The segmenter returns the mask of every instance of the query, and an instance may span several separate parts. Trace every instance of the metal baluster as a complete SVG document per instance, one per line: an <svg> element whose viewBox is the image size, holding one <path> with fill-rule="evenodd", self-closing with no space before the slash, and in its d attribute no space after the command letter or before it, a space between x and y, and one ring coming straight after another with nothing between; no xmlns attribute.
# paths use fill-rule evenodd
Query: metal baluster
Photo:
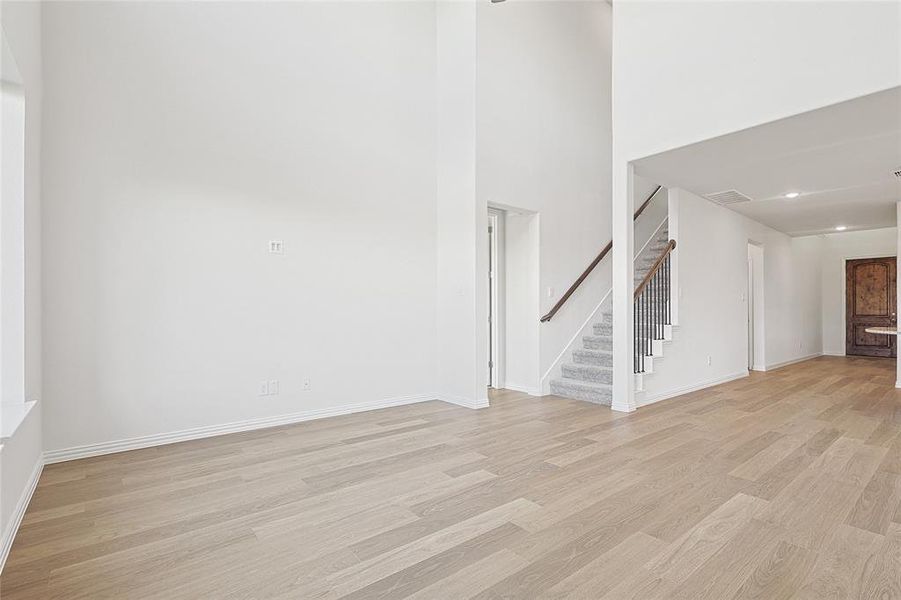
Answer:
<svg viewBox="0 0 901 600"><path fill-rule="evenodd" d="M654 278L655 294L655 304L654 308L655 316L655 339L660 339L660 332L659 328L660 324L660 277L659 269L655 274Z"/></svg>
<svg viewBox="0 0 901 600"><path fill-rule="evenodd" d="M670 305L672 305L672 297L670 293L669 263L669 253L666 256L666 299L666 325L673 325L670 321Z"/></svg>
<svg viewBox="0 0 901 600"><path fill-rule="evenodd" d="M640 372L644 372L644 348L642 338L643 327L644 311L644 306L643 297L640 296L638 300L639 304L639 323L637 339L641 366Z"/></svg>
<svg viewBox="0 0 901 600"><path fill-rule="evenodd" d="M649 339L651 331L650 329L651 321L651 312L650 299L646 289L644 294L646 299L645 301L646 305L647 314L645 322L645 356L650 356L650 348Z"/></svg>
<svg viewBox="0 0 901 600"><path fill-rule="evenodd" d="M636 330L637 318L637 313L636 304L633 299L633 372L638 372L638 366L637 355L635 351L635 334Z"/></svg>
<svg viewBox="0 0 901 600"><path fill-rule="evenodd" d="M645 314L644 298L643 296L639 298L640 306L639 336L639 344L641 360L641 372L644 372L644 348L643 333Z"/></svg>

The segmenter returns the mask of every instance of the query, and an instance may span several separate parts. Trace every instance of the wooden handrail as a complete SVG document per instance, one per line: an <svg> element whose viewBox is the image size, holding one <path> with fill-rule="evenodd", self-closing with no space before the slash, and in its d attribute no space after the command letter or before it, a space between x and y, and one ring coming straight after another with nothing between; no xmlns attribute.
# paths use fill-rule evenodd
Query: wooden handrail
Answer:
<svg viewBox="0 0 901 600"><path fill-rule="evenodd" d="M568 289L549 312L540 318L540 322L547 322L556 314L569 298L594 269L612 249L612 241L606 245L591 263ZM662 188L659 184L655 189L635 212L633 216L633 222L644 211L654 197Z"/></svg>
<svg viewBox="0 0 901 600"><path fill-rule="evenodd" d="M637 219L642 213L650 203L656 195L662 188L659 184L656 188L635 212L633 217L633 221Z"/></svg>
<svg viewBox="0 0 901 600"><path fill-rule="evenodd" d="M637 299L659 269L665 259L676 246L676 240L671 239L653 265L634 292L633 299Z"/></svg>
<svg viewBox="0 0 901 600"><path fill-rule="evenodd" d="M609 253L612 248L612 240L604 248L565 293L561 298L547 314L540 318L540 322L545 322L550 320L563 305L579 286L588 276L601 260Z"/></svg>

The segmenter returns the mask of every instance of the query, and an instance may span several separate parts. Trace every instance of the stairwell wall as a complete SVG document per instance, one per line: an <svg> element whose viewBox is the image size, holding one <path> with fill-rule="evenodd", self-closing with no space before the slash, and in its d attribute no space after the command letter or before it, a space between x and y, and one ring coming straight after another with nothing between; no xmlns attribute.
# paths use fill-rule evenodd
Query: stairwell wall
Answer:
<svg viewBox="0 0 901 600"><path fill-rule="evenodd" d="M768 369L822 353L820 306L822 238L818 237L792 238L689 192L671 189L671 211L678 211L678 266L679 324L672 341L665 344L663 360L654 360L654 372L644 378L643 404L748 375L747 292L747 245L750 240L764 247L766 354Z"/></svg>
<svg viewBox="0 0 901 600"><path fill-rule="evenodd" d="M538 286L529 291L537 308L528 318L537 323L610 240L611 91L611 8L606 2L549 0L532 2L478 3L477 130L478 169L477 182L478 196L489 204L537 214L540 222ZM527 386L533 388L610 289L610 259L609 255L551 321L538 325L538 359ZM507 353L507 373L516 372L516 354ZM507 336L513 335L513 328L508 325ZM507 277L515 277L508 268Z"/></svg>

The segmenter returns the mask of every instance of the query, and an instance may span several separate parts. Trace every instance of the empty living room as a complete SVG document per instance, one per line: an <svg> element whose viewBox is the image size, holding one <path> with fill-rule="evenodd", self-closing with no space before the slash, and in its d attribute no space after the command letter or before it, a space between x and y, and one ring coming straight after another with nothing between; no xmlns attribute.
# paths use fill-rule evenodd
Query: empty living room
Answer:
<svg viewBox="0 0 901 600"><path fill-rule="evenodd" d="M572 599L576 600L901 599L901 377L897 322L901 203L901 0L0 0L0 598L6 600Z"/></svg>

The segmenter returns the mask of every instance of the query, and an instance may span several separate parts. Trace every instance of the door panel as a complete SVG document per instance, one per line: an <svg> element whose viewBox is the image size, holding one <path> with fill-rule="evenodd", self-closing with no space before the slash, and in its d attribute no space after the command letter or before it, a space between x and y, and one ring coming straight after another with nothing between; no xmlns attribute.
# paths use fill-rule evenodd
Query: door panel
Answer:
<svg viewBox="0 0 901 600"><path fill-rule="evenodd" d="M865 332L866 327L896 327L896 259L892 257L883 258L850 260L846 261L846 354L850 355L892 357L896 356L897 340L896 336L872 334Z"/></svg>

